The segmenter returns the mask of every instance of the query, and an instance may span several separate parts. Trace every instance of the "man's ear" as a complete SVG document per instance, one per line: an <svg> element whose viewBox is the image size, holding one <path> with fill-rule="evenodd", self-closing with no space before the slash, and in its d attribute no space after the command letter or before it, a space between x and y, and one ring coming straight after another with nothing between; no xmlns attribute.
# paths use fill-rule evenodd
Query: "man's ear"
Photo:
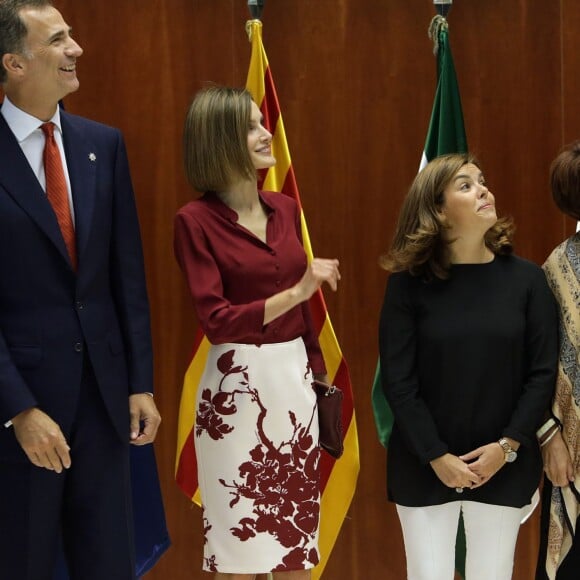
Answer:
<svg viewBox="0 0 580 580"><path fill-rule="evenodd" d="M12 53L5 53L2 58L2 64L4 68L8 74L13 74L18 75L22 72L24 67L22 62L23 56Z"/></svg>

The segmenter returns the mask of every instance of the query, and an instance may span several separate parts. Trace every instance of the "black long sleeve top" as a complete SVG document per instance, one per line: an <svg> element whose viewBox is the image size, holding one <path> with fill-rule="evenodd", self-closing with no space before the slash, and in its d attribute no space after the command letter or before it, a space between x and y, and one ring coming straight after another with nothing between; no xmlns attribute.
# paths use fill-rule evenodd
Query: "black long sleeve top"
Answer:
<svg viewBox="0 0 580 580"><path fill-rule="evenodd" d="M542 469L541 458L535 435L552 396L557 369L557 308L542 271L536 264L514 256L496 256L491 263L452 265L449 279L427 282L406 272L392 274L388 282L380 320L380 354L383 389L395 416L395 424L388 448L387 483L389 498L399 504L410 506L435 505L459 499L516 507L527 505L540 480ZM511 437L521 443L516 462L504 465L489 482L474 491L466 489L461 498L438 479L428 462L448 452L459 456L503 437Z"/></svg>

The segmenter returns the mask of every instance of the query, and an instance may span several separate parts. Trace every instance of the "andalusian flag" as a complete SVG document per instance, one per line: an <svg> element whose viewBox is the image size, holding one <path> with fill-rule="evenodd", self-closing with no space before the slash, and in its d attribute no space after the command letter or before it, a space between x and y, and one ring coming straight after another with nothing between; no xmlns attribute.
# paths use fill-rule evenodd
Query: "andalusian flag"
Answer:
<svg viewBox="0 0 580 580"><path fill-rule="evenodd" d="M442 16L437 16L432 20L429 33L436 43L437 65L437 74L438 80L428 133L419 169L423 169L428 162L437 156L449 153L462 153L467 152L467 143L464 125L460 96L453 59L449 43L447 22ZM393 424L393 417L392 412L384 396L381 385L380 362L377 367L372 390L372 398L375 421L381 443L386 447L390 436Z"/></svg>
<svg viewBox="0 0 580 580"><path fill-rule="evenodd" d="M328 559L353 496L359 469L358 441L351 385L347 367L332 327L321 290L311 298L310 305L330 381L340 387L344 393L343 417L344 455L336 462L326 453L321 453L321 523L319 544L322 562L313 570L312 576L314 580L320 577ZM272 152L277 161L276 166L269 169L260 184L261 189L277 192L291 196L301 207L299 194L292 166L279 104L262 40L262 24L258 19L247 22L247 29L252 45L252 51L247 80L247 87L264 116L263 124L273 135ZM176 479L180 487L195 502L200 504L193 438L196 390L203 371L209 346L207 339L198 331L191 363L185 377L179 416ZM301 217L303 242L309 259L313 257L311 245L303 213Z"/></svg>
<svg viewBox="0 0 580 580"><path fill-rule="evenodd" d="M437 58L437 76L438 80L429 128L419 170L435 157L450 153L467 153L467 141L464 126L460 95L448 35L448 23L442 16L436 16L432 21L428 33L435 43ZM376 426L380 442L387 448L394 420L392 413L381 388L380 362L377 367L372 392L372 400ZM462 525L458 537L456 556L456 568L464 575L465 559L465 541Z"/></svg>

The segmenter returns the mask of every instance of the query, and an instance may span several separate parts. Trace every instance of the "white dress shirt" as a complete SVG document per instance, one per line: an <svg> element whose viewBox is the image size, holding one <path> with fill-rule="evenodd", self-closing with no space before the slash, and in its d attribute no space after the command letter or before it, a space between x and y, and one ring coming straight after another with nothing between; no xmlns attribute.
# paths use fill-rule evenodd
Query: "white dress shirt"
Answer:
<svg viewBox="0 0 580 580"><path fill-rule="evenodd" d="M16 107L9 99L5 97L0 111L14 135L44 191L46 191L46 182L43 159L45 139L41 126L44 122ZM55 113L50 120L55 126L54 136L57 144L63 165L72 217L73 227L75 222L74 209L71 187L63 144L60 114L60 109L57 105Z"/></svg>

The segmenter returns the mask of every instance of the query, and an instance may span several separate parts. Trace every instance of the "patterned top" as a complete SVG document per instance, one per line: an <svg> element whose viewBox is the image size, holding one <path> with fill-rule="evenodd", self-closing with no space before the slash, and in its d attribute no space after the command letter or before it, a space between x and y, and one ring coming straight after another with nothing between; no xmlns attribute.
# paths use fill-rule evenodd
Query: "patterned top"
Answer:
<svg viewBox="0 0 580 580"><path fill-rule="evenodd" d="M579 365L580 343L580 234L576 234L555 248L543 266L550 286L559 304L560 324L559 330L560 340L560 348L558 376L552 411L563 425L562 435L570 452L575 473L575 482L563 488L554 487L552 491L546 569L548 576L551 580L555 578L558 567L572 546L577 521L580 514L580 378Z"/></svg>
<svg viewBox="0 0 580 580"><path fill-rule="evenodd" d="M312 370L315 374L325 374L325 367L307 301L301 304L267 324L263 325L265 302L267 298L296 284L305 272L307 261L301 240L300 213L296 202L282 193L260 192L260 199L267 212L266 244L237 222L237 213L223 203L215 193L209 192L180 209L175 218L175 254L187 280L201 327L212 344L234 343L261 344L284 342L300 337L304 339Z"/></svg>

